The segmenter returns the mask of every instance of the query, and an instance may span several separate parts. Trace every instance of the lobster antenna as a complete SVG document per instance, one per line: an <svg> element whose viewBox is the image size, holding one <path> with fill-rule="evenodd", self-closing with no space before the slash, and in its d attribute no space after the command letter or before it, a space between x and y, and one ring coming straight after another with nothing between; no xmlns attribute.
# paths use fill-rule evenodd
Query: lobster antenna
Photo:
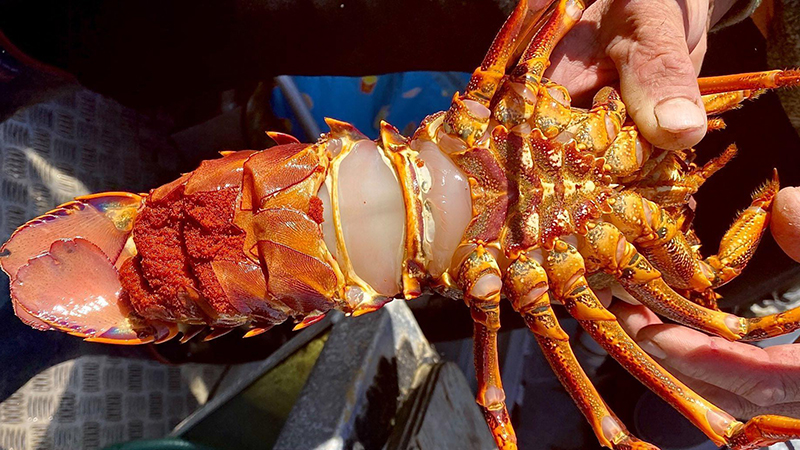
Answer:
<svg viewBox="0 0 800 450"><path fill-rule="evenodd" d="M731 91L746 90L753 90L753 91L786 87L800 87L800 69L795 68L786 70L776 70L729 75L699 78L698 85L702 94L717 94Z"/></svg>

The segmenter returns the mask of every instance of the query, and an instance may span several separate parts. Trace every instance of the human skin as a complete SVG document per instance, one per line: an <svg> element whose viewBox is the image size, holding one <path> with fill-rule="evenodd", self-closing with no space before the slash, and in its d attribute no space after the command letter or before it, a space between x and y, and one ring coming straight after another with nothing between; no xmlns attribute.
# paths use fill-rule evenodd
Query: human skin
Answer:
<svg viewBox="0 0 800 450"><path fill-rule="evenodd" d="M547 76L568 88L578 102L585 102L601 86L618 84L629 113L647 140L662 148L677 149L691 147L702 139L706 130L706 119L696 81L706 48L706 33L732 6L734 0L599 0L587 8L581 20L556 48ZM668 369L703 396L738 417L745 418L766 413L800 417L800 344L782 345L762 349L748 344L731 342L683 326L663 324L654 313L642 306L616 301L611 308L628 332L640 345ZM773 237L787 254L800 263L800 188L788 187L780 191L774 203L771 227ZM610 292L599 293L610 302Z"/></svg>

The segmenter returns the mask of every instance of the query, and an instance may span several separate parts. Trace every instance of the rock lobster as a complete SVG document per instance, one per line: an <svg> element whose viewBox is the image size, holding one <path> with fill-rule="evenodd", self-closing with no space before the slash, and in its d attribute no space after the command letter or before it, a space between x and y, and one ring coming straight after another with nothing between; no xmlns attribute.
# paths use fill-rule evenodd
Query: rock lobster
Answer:
<svg viewBox="0 0 800 450"><path fill-rule="evenodd" d="M550 305L556 300L627 370L678 410L717 444L745 450L800 436L800 420L778 416L757 416L744 424L696 394L643 353L594 294L594 287L613 285L668 319L733 340L756 340L800 329L800 310L750 320L716 310L714 289L737 276L751 257L767 225L770 206L778 190L777 174L755 192L751 206L742 212L722 239L718 254L704 258L692 228L688 198L735 154L734 146L701 167L692 163L693 150L669 151L655 148L640 137L615 89L600 89L589 111L572 107L567 90L543 77L553 47L579 18L584 7L580 0L561 0L547 8L532 10L521 0L502 28L463 94L456 94L448 111L427 116L410 140L384 122L379 140L373 142L347 123L329 119L330 131L313 144L302 144L287 134L269 133L279 145L268 150L228 152L148 194L111 192L81 197L21 226L3 246L0 264L10 278L14 310L21 320L39 330L57 329L96 342L123 344L161 343L182 333L185 340L210 326L210 339L242 326L245 337L259 334L291 317L303 328L321 319L331 308L356 316L376 310L393 298L413 299L431 290L466 301L473 319L479 403L499 448L517 448L498 368L497 341L501 295L510 301L534 334L550 364L592 426L601 444L614 449L655 448L635 438L606 406L577 361ZM786 70L699 79L708 115L732 109L766 89L800 84L800 71Z"/></svg>

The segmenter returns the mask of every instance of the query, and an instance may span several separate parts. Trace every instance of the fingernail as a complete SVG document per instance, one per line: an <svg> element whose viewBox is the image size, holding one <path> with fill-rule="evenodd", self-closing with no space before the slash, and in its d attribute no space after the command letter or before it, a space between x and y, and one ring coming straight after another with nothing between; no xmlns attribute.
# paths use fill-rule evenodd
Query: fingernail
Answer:
<svg viewBox="0 0 800 450"><path fill-rule="evenodd" d="M670 98L656 105L654 109L655 116L659 127L667 131L674 133L679 133L688 131L703 127L705 123L705 111L701 110L697 104L686 98Z"/></svg>
<svg viewBox="0 0 800 450"><path fill-rule="evenodd" d="M650 355L656 358L661 359L665 359L667 355L660 347L649 339L646 339L638 342L640 347L646 352Z"/></svg>

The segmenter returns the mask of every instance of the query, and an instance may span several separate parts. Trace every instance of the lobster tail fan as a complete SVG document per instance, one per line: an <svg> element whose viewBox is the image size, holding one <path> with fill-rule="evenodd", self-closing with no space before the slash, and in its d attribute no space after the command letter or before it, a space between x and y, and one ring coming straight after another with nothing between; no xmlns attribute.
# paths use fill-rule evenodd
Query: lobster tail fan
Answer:
<svg viewBox="0 0 800 450"><path fill-rule="evenodd" d="M134 220L142 203L142 198L135 194L120 192L111 192L81 197L62 205L26 223L13 233L11 237L0 249L0 265L13 281L18 270L32 258L47 251L56 240L80 237L96 245L112 261L116 261L122 251L131 232Z"/></svg>
<svg viewBox="0 0 800 450"><path fill-rule="evenodd" d="M81 337L102 341L135 344L161 339L172 332L171 328L142 324L124 299L115 264L119 258L130 258L131 252L123 252L129 239L134 221L142 204L142 197L129 193L113 192L77 198L23 225L0 250L0 267L10 276L12 300L15 310L25 323L39 329L59 329Z"/></svg>

